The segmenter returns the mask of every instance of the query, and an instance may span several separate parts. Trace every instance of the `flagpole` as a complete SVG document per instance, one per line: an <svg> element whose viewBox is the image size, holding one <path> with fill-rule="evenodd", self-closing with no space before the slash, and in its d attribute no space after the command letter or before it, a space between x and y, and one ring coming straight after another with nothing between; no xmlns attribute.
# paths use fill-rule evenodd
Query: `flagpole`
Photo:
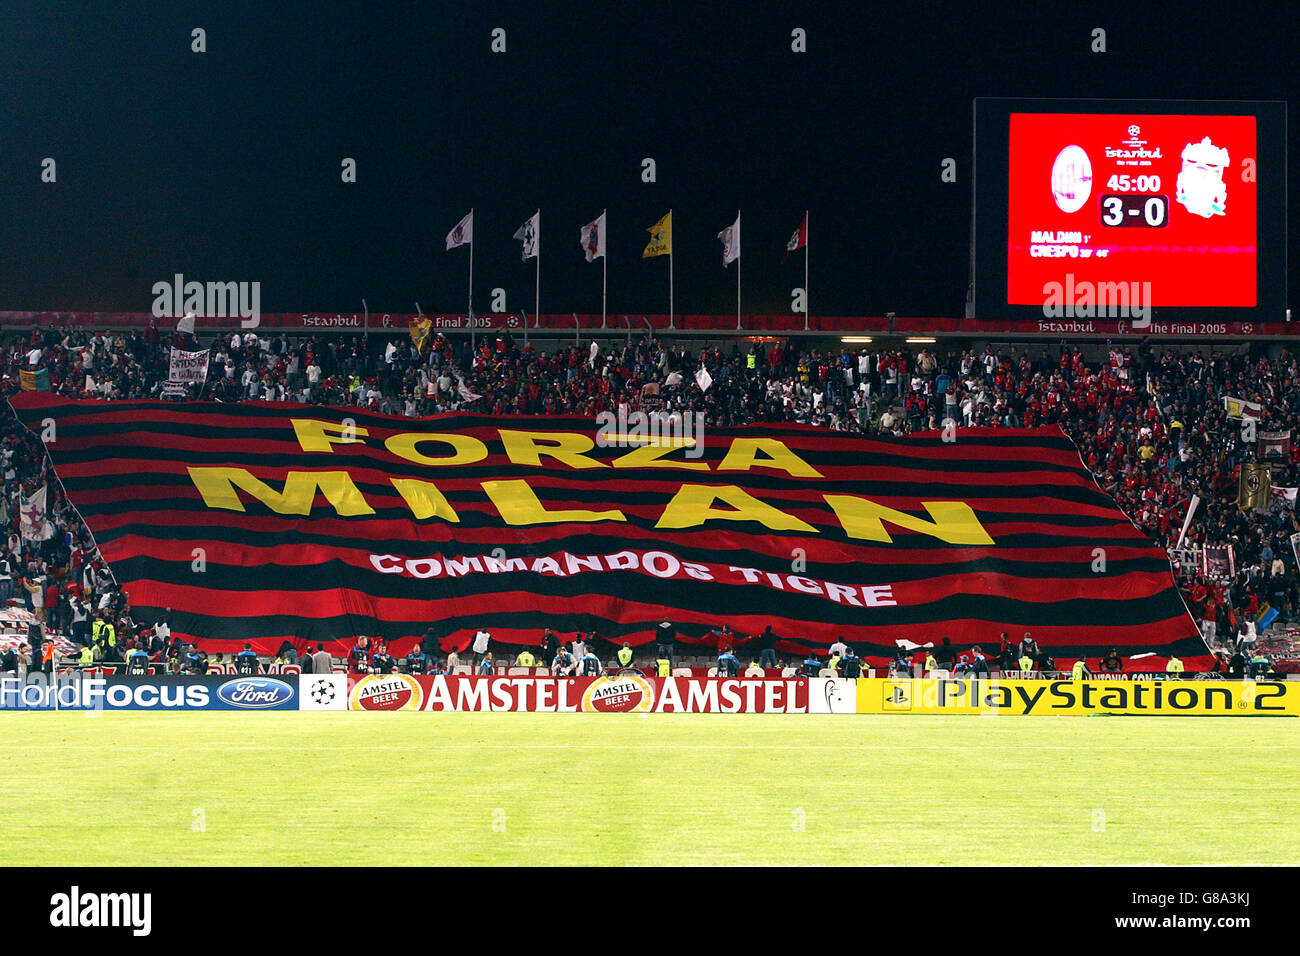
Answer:
<svg viewBox="0 0 1300 956"><path fill-rule="evenodd" d="M739 209L736 222L737 226L737 237L736 235L737 246L737 329L741 330L741 264L742 252L739 246L740 239L739 235L740 217Z"/></svg>
<svg viewBox="0 0 1300 956"><path fill-rule="evenodd" d="M670 268L670 329L674 328L673 291L673 248L674 244L672 238L673 225L672 218L672 209L670 208L669 216L670 228L670 241L669 246Z"/></svg>
<svg viewBox="0 0 1300 956"><path fill-rule="evenodd" d="M535 256L536 261L535 265L536 269L535 276L535 315L539 315L540 301L540 208L536 211L537 222ZM525 330L526 328L526 317L525 319Z"/></svg>
<svg viewBox="0 0 1300 956"><path fill-rule="evenodd" d="M808 280L809 276L808 263L808 257L809 253L808 244L808 209L805 213L804 234L805 262L805 330L809 330L809 318L810 314L809 303L810 299L809 294Z"/></svg>
<svg viewBox="0 0 1300 956"><path fill-rule="evenodd" d="M470 243L471 249L469 259L469 278L468 301L469 319L472 320L473 313L472 308L473 261L473 254L474 242L472 237L473 223L473 215L474 211L471 207L470 219L471 227L471 238Z"/></svg>
<svg viewBox="0 0 1300 956"><path fill-rule="evenodd" d="M607 250L607 235L600 235L597 243L604 242L606 246L606 251L602 257L602 328L606 326L607 304L607 263L608 259ZM601 220L603 231L607 234L607 222L605 220L607 213L607 209L603 209Z"/></svg>

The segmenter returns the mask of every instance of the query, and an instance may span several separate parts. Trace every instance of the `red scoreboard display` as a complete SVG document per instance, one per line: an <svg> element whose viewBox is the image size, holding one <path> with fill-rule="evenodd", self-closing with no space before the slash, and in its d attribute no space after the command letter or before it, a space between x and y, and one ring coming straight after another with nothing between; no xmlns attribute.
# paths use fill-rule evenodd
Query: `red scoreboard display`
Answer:
<svg viewBox="0 0 1300 956"><path fill-rule="evenodd" d="M1285 106L1273 103L1174 103L1119 101L978 100L976 104L976 316L1039 311L1063 288L1126 288L1160 313L1279 318L1285 305Z"/></svg>

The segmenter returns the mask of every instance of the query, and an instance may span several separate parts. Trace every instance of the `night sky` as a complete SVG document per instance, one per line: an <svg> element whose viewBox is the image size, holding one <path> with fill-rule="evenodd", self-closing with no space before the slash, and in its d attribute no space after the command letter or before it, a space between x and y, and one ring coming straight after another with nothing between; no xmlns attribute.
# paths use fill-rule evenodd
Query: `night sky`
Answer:
<svg viewBox="0 0 1300 956"><path fill-rule="evenodd" d="M260 281L263 312L358 311L365 297L372 311L463 311L469 250L444 251L444 236L471 206L476 208L475 306L486 312L493 287L506 289L509 309L533 308L533 263L522 263L514 231L539 206L542 211L542 312L600 312L600 264L583 261L578 229L608 207L610 314L667 312L668 259L640 260L647 227L674 208L677 312L734 312L736 266L723 270L718 234L742 209L744 311L790 313L790 289L803 283L802 253L780 265L785 243L808 208L813 314L961 315L968 276L973 96L1012 96L1290 100L1297 89L1295 8L1210 7L1198 16L1165 4L907 4L893 10L856 4L686 3L412 3L122 2L91 9L44 2L6 3L0 14L0 309L150 310L152 284L179 272L199 281ZM1294 210L1289 218L1291 287L1300 266ZM944 156L958 159L958 183L939 181ZM1108 53L1089 52L1092 28L1106 28ZM339 180L343 157L357 160L357 183ZM791 52L791 30L807 30L807 54ZM39 181L44 157L56 159L58 182ZM657 160L657 183L641 182L642 158ZM491 30L506 29L507 53L491 53ZM207 30L207 53L189 50L194 27Z"/></svg>

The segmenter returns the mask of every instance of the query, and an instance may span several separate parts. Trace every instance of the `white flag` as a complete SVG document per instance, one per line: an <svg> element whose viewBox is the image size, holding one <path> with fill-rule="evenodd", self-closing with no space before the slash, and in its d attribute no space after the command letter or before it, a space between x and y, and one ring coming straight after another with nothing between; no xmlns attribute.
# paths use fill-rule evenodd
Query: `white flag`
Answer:
<svg viewBox="0 0 1300 956"><path fill-rule="evenodd" d="M43 486L29 498L20 494L20 530L22 538L29 541L41 541L49 539L54 532L46 517L46 505L47 487Z"/></svg>
<svg viewBox="0 0 1300 956"><path fill-rule="evenodd" d="M446 249L449 250L463 245L472 243L473 217L472 210L449 232L446 238Z"/></svg>
<svg viewBox="0 0 1300 956"><path fill-rule="evenodd" d="M605 237L606 223L606 214L602 213L596 220L582 227L580 239L587 263L592 261L596 258L604 257L606 253Z"/></svg>
<svg viewBox="0 0 1300 956"><path fill-rule="evenodd" d="M1250 419L1261 420L1263 409L1262 404L1231 396L1224 396L1223 401L1225 410L1228 418L1245 420Z"/></svg>
<svg viewBox="0 0 1300 956"><path fill-rule="evenodd" d="M695 379L702 392L707 392L713 381L711 376L706 369L702 366L695 375Z"/></svg>
<svg viewBox="0 0 1300 956"><path fill-rule="evenodd" d="M191 335L195 335L195 314L187 311L177 323L177 332Z"/></svg>
<svg viewBox="0 0 1300 956"><path fill-rule="evenodd" d="M462 376L456 374L457 388L457 392L464 402L472 402L482 398L482 395L472 392L466 384Z"/></svg>
<svg viewBox="0 0 1300 956"><path fill-rule="evenodd" d="M1181 548L1194 514L1199 506L1200 500L1199 495L1193 494L1190 501L1187 513L1184 520L1179 538L1175 547Z"/></svg>
<svg viewBox="0 0 1300 956"><path fill-rule="evenodd" d="M723 257L724 267L740 258L740 218L739 213L733 225L728 227L718 234L718 238L723 242Z"/></svg>
<svg viewBox="0 0 1300 956"><path fill-rule="evenodd" d="M522 241L522 259L526 260L537 256L539 252L539 223L540 211L538 211L516 231L513 238Z"/></svg>
<svg viewBox="0 0 1300 956"><path fill-rule="evenodd" d="M1297 497L1297 493L1300 492L1300 488L1294 487L1288 487L1270 486L1270 493L1273 499L1279 501L1287 507L1294 509L1296 505Z"/></svg>
<svg viewBox="0 0 1300 956"><path fill-rule="evenodd" d="M205 350L191 352L178 349L173 347L170 351L169 382L174 383L199 384L206 382L209 365L210 353Z"/></svg>

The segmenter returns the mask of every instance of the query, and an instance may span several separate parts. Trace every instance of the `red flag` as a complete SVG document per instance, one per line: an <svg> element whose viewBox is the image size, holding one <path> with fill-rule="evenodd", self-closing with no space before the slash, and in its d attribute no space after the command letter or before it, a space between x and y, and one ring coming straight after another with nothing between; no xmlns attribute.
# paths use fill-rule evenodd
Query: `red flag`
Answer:
<svg viewBox="0 0 1300 956"><path fill-rule="evenodd" d="M807 242L807 213L796 230L788 242L786 248L786 253L781 260L783 265L786 261L790 253L805 246Z"/></svg>

